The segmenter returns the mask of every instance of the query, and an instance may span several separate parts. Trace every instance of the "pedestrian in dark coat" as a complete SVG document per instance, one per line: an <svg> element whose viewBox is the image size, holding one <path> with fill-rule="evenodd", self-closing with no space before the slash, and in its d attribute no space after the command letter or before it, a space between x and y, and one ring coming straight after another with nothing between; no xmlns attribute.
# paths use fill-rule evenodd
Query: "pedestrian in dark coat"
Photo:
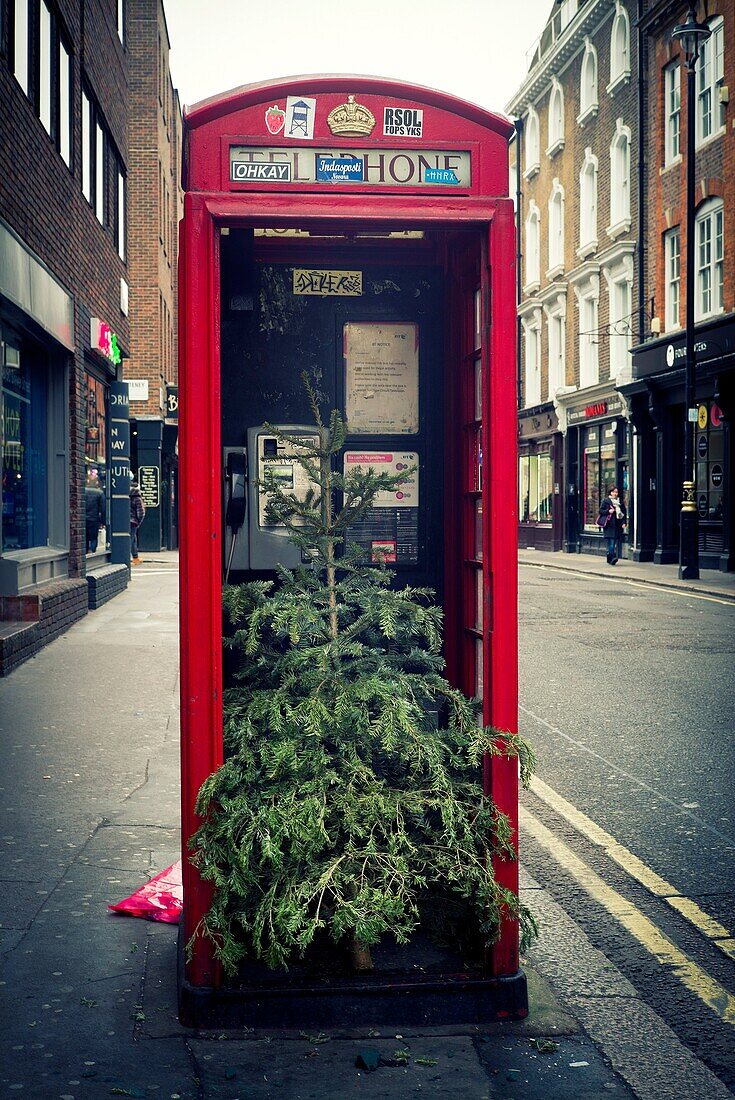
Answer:
<svg viewBox="0 0 735 1100"><path fill-rule="evenodd" d="M601 528L607 540L607 564L615 565L619 559L627 520L627 509L619 494L618 487L612 486L608 496L602 501L597 522Z"/></svg>
<svg viewBox="0 0 735 1100"><path fill-rule="evenodd" d="M142 499L139 485L136 479L133 479L130 489L130 526L131 548L131 560L133 565L138 565L140 560L138 549L138 531L145 515L145 506Z"/></svg>

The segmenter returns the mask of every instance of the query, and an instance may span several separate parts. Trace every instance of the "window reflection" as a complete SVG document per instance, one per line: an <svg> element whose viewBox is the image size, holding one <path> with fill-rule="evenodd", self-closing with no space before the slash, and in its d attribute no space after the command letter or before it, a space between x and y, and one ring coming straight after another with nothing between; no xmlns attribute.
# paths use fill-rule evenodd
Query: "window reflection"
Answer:
<svg viewBox="0 0 735 1100"><path fill-rule="evenodd" d="M88 554L108 550L109 546L107 527L108 505L107 422L107 388L104 383L88 372L85 377L87 390L85 442L85 518L86 550Z"/></svg>

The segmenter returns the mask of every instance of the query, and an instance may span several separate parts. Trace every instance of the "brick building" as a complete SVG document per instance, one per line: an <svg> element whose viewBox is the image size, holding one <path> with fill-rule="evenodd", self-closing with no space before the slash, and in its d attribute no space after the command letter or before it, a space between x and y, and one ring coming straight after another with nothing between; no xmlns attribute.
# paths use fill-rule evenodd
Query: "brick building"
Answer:
<svg viewBox="0 0 735 1100"><path fill-rule="evenodd" d="M534 51L529 71L507 110L521 122L515 146L519 159L518 216L521 254L519 417L519 545L600 553L606 548L595 522L602 497L615 482L627 498L632 488L627 406L617 387L630 376L630 348L638 329L638 196L635 185L635 154L638 131L638 76L634 3L630 0L565 0L554 9Z"/></svg>
<svg viewBox="0 0 735 1100"><path fill-rule="evenodd" d="M138 538L142 551L177 547L177 283L178 227L182 206L180 178L181 111L177 92L172 85L169 67L169 40L162 0L134 0L131 4L129 42L130 68L130 247L129 262L131 317L130 359L125 363L125 377L130 387L132 467L138 474L146 506L146 517Z"/></svg>
<svg viewBox="0 0 735 1100"><path fill-rule="evenodd" d="M0 307L3 425L2 456L2 541L0 563L0 672L8 671L98 603L128 583L124 555L115 555L110 448L110 395L120 374L119 361L129 348L126 194L128 151L125 5L117 0L0 0Z"/></svg>
<svg viewBox="0 0 735 1100"><path fill-rule="evenodd" d="M641 25L645 59L642 110L645 119L642 186L645 199L645 327L632 355L633 376L623 389L631 408L639 489L633 553L637 559L662 563L678 561L685 419L686 187L686 147L688 127L686 63L671 30L687 18L687 3L647 0ZM695 430L695 496L699 518L700 566L727 571L735 568L735 518L732 421L735 410L735 263L725 261L735 250L735 116L731 100L735 87L735 7L731 0L708 0L695 6L698 20L707 24L711 34L700 50L695 69L695 276L694 291L697 424Z"/></svg>

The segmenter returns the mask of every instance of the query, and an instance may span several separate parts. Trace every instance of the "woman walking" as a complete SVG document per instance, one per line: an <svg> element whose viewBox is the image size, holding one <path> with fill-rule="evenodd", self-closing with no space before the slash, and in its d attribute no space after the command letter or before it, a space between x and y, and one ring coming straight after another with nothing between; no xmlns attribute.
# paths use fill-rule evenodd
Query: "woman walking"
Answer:
<svg viewBox="0 0 735 1100"><path fill-rule="evenodd" d="M622 540L627 522L627 511L625 505L619 496L618 488L614 486L610 489L608 496L600 504L600 512L597 522L601 528L607 540L607 563L614 566L618 561L622 545Z"/></svg>

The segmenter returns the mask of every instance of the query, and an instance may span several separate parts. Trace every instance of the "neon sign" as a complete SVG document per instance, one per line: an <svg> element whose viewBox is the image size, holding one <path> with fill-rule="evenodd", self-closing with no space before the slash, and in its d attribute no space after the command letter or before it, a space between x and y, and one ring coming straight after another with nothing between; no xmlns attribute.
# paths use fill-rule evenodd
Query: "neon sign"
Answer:
<svg viewBox="0 0 735 1100"><path fill-rule="evenodd" d="M116 366L120 364L122 358L116 333L113 332L108 324L100 319L92 317L90 324L90 340L92 348L102 354Z"/></svg>

